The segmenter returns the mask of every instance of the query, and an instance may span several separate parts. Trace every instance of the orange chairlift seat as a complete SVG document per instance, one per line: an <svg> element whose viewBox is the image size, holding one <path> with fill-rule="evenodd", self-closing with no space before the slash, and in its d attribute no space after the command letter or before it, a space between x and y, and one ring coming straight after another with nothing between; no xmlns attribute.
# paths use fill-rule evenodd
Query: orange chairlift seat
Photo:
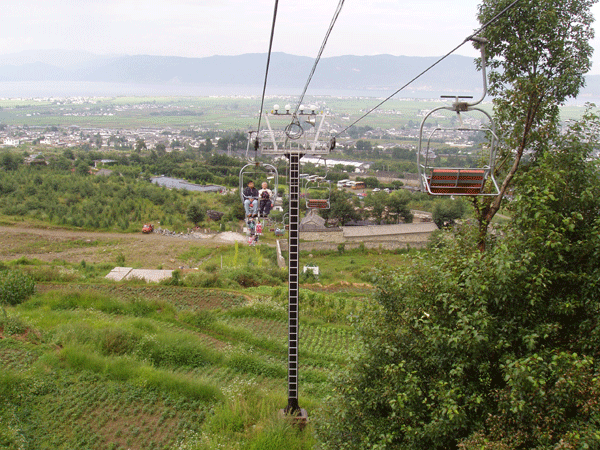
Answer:
<svg viewBox="0 0 600 450"><path fill-rule="evenodd" d="M306 204L307 208L316 209L327 209L331 206L330 205L329 199L323 199L309 198L306 200Z"/></svg>
<svg viewBox="0 0 600 450"><path fill-rule="evenodd" d="M419 146L418 165L421 190L431 195L438 195L493 196L498 195L499 189L493 174L493 166L495 158L495 148L496 136L492 128L463 128L451 129L435 128L431 134L424 152L422 150L422 141L420 137ZM442 167L431 164L431 153L430 144L431 138L438 130L456 130L474 132L486 132L492 137L489 149L488 164L478 167ZM425 162L420 162L422 157Z"/></svg>
<svg viewBox="0 0 600 450"><path fill-rule="evenodd" d="M432 168L431 173L426 182L429 194L448 195L479 195L483 191L485 182L489 174L489 169L469 169L459 168L455 169L439 168Z"/></svg>

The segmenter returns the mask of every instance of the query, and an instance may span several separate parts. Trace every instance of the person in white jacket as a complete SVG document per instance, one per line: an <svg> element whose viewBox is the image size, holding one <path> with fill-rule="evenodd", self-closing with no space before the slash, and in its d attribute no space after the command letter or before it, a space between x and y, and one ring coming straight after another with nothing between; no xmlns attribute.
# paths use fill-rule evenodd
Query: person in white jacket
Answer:
<svg viewBox="0 0 600 450"><path fill-rule="evenodd" d="M268 188L268 184L266 181L262 183L262 187L259 191L259 215L263 217L267 217L269 215L270 211L273 206L273 194L272 190Z"/></svg>

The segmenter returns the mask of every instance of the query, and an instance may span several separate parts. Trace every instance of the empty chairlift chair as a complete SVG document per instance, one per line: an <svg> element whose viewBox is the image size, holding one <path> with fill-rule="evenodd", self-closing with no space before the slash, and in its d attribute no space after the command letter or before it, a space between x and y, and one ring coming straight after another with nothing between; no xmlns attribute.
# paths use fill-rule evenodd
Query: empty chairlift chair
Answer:
<svg viewBox="0 0 600 450"><path fill-rule="evenodd" d="M331 181L327 179L327 164L325 159L323 158L325 165L325 177L312 176L305 180L304 193L307 209L330 209L331 185Z"/></svg>
<svg viewBox="0 0 600 450"><path fill-rule="evenodd" d="M483 95L478 101L472 102L464 101L473 97L459 96L442 96L442 98L454 98L452 105L435 108L424 117L420 127L419 142L417 160L421 190L431 195L448 196L497 196L500 190L494 177L494 166L496 155L496 147L497 139L494 122L487 112L476 106L483 101L487 92L487 87L485 67L485 41L479 38L471 38L481 45L483 84ZM485 163L478 167L444 167L435 164L431 142L435 134L440 131L462 133L486 133L490 145L482 148L486 154L484 158ZM452 111L457 114L459 126L447 128L437 127L430 133L425 149L423 149L425 124L429 117L442 110ZM464 125L461 113L467 114L476 110L487 119L487 125L477 127Z"/></svg>

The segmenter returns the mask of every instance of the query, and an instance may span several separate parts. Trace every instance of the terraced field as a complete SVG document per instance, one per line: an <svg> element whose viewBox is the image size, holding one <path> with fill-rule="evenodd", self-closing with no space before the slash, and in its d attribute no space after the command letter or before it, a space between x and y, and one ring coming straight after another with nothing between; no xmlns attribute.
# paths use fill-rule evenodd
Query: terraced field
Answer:
<svg viewBox="0 0 600 450"><path fill-rule="evenodd" d="M280 288L262 287L241 292L156 285L124 284L46 284L39 284L37 294L23 304L7 310L8 318L0 336L0 364L4 369L0 374L0 441L4 448L92 449L255 448L266 439L277 448L312 448L314 440L310 424L302 432L277 419L277 410L287 405L286 382L287 335L286 308ZM347 323L326 323L309 313L320 308L339 307L347 295L312 293L301 323L300 376L300 404L312 413L316 412L330 390L329 379L359 345Z"/></svg>

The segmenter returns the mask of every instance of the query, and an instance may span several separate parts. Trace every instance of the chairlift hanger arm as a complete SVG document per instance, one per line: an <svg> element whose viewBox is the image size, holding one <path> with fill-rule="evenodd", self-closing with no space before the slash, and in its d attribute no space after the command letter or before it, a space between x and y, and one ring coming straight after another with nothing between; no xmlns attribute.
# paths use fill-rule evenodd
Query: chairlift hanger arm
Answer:
<svg viewBox="0 0 600 450"><path fill-rule="evenodd" d="M487 62L485 48L487 43L488 43L487 39L473 35L468 39L480 45L481 62L481 67L483 83L483 89L482 94L480 99L474 102L466 103L468 107L472 107L482 102L487 94L487 81L486 70Z"/></svg>

